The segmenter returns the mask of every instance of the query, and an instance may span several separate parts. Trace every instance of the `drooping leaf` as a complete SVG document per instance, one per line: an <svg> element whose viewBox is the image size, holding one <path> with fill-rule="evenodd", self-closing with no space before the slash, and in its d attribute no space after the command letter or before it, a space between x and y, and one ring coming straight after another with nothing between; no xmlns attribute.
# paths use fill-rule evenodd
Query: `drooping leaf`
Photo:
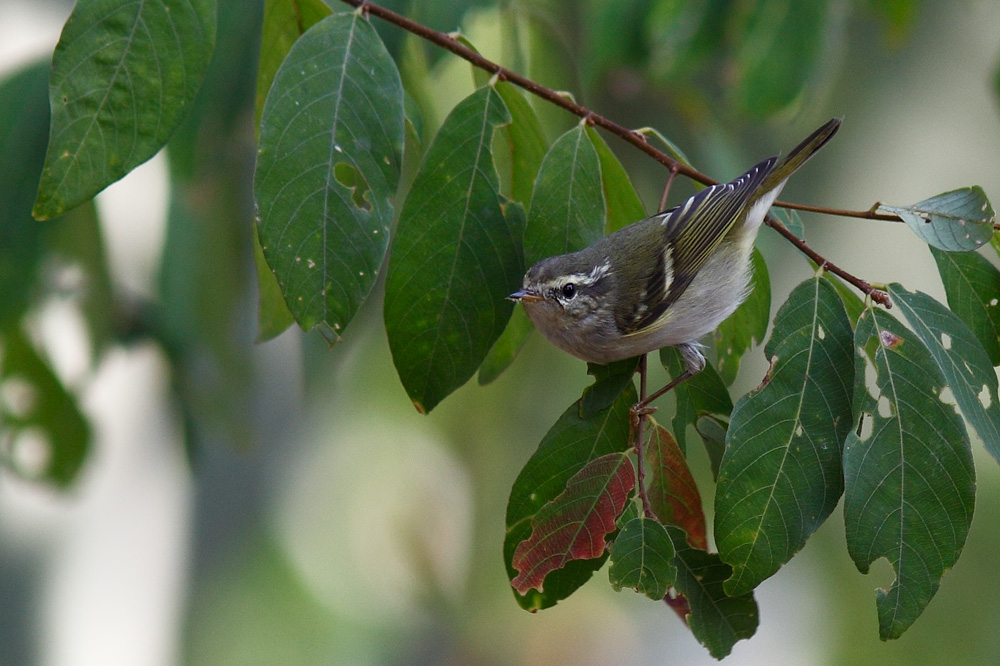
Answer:
<svg viewBox="0 0 1000 666"><path fill-rule="evenodd" d="M531 522L532 530L530 537L517 544L510 564L520 573L511 581L512 588L523 595L533 588L543 593L544 579L548 573L561 569L572 560L602 558L605 554L607 536L617 529L616 522L631 494L635 481L635 471L626 452L608 454L590 461L568 481L564 491L537 511Z"/></svg>
<svg viewBox="0 0 1000 666"><path fill-rule="evenodd" d="M728 421L724 423L719 419L712 416L701 416L695 426L701 437L710 461L711 469L714 479L718 480L719 469L725 449L725 444L728 431Z"/></svg>
<svg viewBox="0 0 1000 666"><path fill-rule="evenodd" d="M907 207L880 205L877 212L897 215L922 239L930 245L949 252L976 250L991 239L995 214L989 201L981 187L973 186L944 193Z"/></svg>
<svg viewBox="0 0 1000 666"><path fill-rule="evenodd" d="M526 205L530 204L536 177L547 150L547 142L538 119L531 106L519 91L511 84L501 81L496 84L496 88L510 113L513 121L503 129L509 145L510 162L509 169L510 195L512 199Z"/></svg>
<svg viewBox="0 0 1000 666"><path fill-rule="evenodd" d="M472 376L506 326L513 306L505 297L520 285L524 267L518 227L504 215L498 191L499 183L490 150L494 131L511 119L497 91L487 85L466 98L449 114L427 153L401 212L388 267L384 315L390 348L401 382L417 409L425 413Z"/></svg>
<svg viewBox="0 0 1000 666"><path fill-rule="evenodd" d="M48 149L33 214L38 219L49 219L89 199L145 161L162 148L192 102L204 76L214 49L216 22L216 0L154 0L136 3L97 0L78 3L65 25L53 56L49 93L52 118Z"/></svg>
<svg viewBox="0 0 1000 666"><path fill-rule="evenodd" d="M760 388L744 396L734 408L719 475L715 506L715 536L721 559L733 566L733 577L724 585L727 593L735 596L750 591L792 557L833 510L842 494L841 447L853 424L851 406L854 361L852 351L853 331L839 297L830 282L816 276L795 288L775 318L774 331L764 351L772 364Z"/></svg>
<svg viewBox="0 0 1000 666"><path fill-rule="evenodd" d="M255 100L255 129L258 133L266 97L280 66L294 43L307 30L324 18L331 14L330 8L321 0L265 0Z"/></svg>
<svg viewBox="0 0 1000 666"><path fill-rule="evenodd" d="M597 131L588 125L586 131L598 155L600 166L603 191L606 204L606 222L605 233L609 234L646 217L644 207L625 169Z"/></svg>
<svg viewBox="0 0 1000 666"><path fill-rule="evenodd" d="M696 639L707 648L713 657L720 659L728 655L737 641L751 637L755 632L759 622L758 608L751 592L736 596L727 596L722 585L731 576L732 568L720 560L718 555L692 547L687 543L684 531L677 527L666 526L676 550L677 577L674 586L687 600L687 622Z"/></svg>
<svg viewBox="0 0 1000 666"><path fill-rule="evenodd" d="M585 418L612 405L627 387L634 386L633 379L640 358L634 357L604 365L588 363L588 374L596 378L594 383L587 387L584 391L580 401L580 408L581 416Z"/></svg>
<svg viewBox="0 0 1000 666"><path fill-rule="evenodd" d="M889 293L904 315L913 330L929 351L967 421L973 426L987 449L996 460L1000 461L1000 402L998 398L998 381L993 366L978 340L956 314L952 312L926 294L908 291L900 285L895 283L889 286Z"/></svg>
<svg viewBox="0 0 1000 666"><path fill-rule="evenodd" d="M597 153L587 136L584 124L578 124L554 142L541 165L535 185L524 236L525 263L529 266L544 258L582 249L599 240L604 232L605 203L602 189L600 165Z"/></svg>
<svg viewBox="0 0 1000 666"><path fill-rule="evenodd" d="M653 512L662 523L676 526L684 529L691 547L708 550L706 522L699 491L684 456L670 432L650 419L652 428L644 449L648 467L646 485L647 496Z"/></svg>
<svg viewBox="0 0 1000 666"><path fill-rule="evenodd" d="M316 24L296 41L276 74L263 111L254 186L261 246L296 320L305 331L321 324L325 335L336 340L370 292L386 250L393 215L390 200L398 184L404 137L402 89L396 66L372 26L357 12L332 15Z"/></svg>
<svg viewBox="0 0 1000 666"><path fill-rule="evenodd" d="M276 74L292 45L307 29L330 14L331 10L320 0L266 0L264 11L255 100L255 116L254 131L258 137L265 101ZM274 338L294 323L294 317L286 304L276 277L267 263L260 243L259 232L255 222L253 230L254 258L258 284L258 343Z"/></svg>
<svg viewBox="0 0 1000 666"><path fill-rule="evenodd" d="M718 372L727 385L731 385L737 375L742 355L754 344L760 344L764 339L770 318L770 280L766 264L760 252L755 248L752 255L752 267L751 292L747 298L730 317L723 321L713 334L716 350Z"/></svg>
<svg viewBox="0 0 1000 666"><path fill-rule="evenodd" d="M10 330L0 336L0 440L5 444L0 462L17 474L28 479L45 481L60 487L67 487L75 480L86 458L90 445L90 427L79 407L75 396L69 393L48 365L19 331ZM21 447L34 449L22 452Z"/></svg>
<svg viewBox="0 0 1000 666"><path fill-rule="evenodd" d="M30 301L30 294L42 253L44 227L31 219L31 208L43 162L48 134L48 63L40 62L21 69L0 81L0 127L6 128L0 136L0 192L0 251L0 331L17 326Z"/></svg>
<svg viewBox="0 0 1000 666"><path fill-rule="evenodd" d="M860 572L867 573L872 562L885 556L897 576L890 589L875 590L881 639L897 638L917 619L938 589L941 577L956 562L964 544L973 514L975 484L973 462L965 429L955 410L941 399L946 385L931 355L917 337L880 309L868 306L858 322L855 334L856 372L854 403L855 417L866 420L860 432L848 434L843 455L845 486L844 515L848 550ZM874 383L865 382L866 366L875 370Z"/></svg>
<svg viewBox="0 0 1000 666"><path fill-rule="evenodd" d="M707 364L702 371L674 388L673 392L676 402L676 408L672 423L677 443L682 451L687 451L686 432L688 426L694 426L704 440L704 435L698 427L699 421L703 416L712 416L714 420L721 423L720 419L728 420L733 407L731 398L724 382L711 364ZM679 351L671 346L660 350L660 362L673 379L677 377L686 370L686 365Z"/></svg>
<svg viewBox="0 0 1000 666"><path fill-rule="evenodd" d="M636 400L635 389L626 389L612 406L587 418L580 417L579 403L574 402L551 428L519 474L512 487L507 507L504 558L510 580L519 574L511 565L515 547L530 535L532 521L540 508L563 492L570 478L579 472L587 462L607 454L626 451L629 447L629 409ZM519 605L532 612L552 606L566 598L590 579L594 572L602 566L606 558L602 556L593 559L572 561L563 568L552 572L544 579L544 592L531 590L525 595L513 594Z"/></svg>
<svg viewBox="0 0 1000 666"><path fill-rule="evenodd" d="M966 324L983 346L994 366L1000 365L1000 272L984 257L977 252L949 253L930 247L931 252L936 262L945 290L950 309Z"/></svg>
<svg viewBox="0 0 1000 666"><path fill-rule="evenodd" d="M824 0L774 0L770 2L749 5L747 14L737 23L746 31L739 39L740 46L736 55L737 83L735 90L738 105L751 115L762 117L775 113L789 106L798 98L821 61L824 29L827 25L830 4Z"/></svg>
<svg viewBox="0 0 1000 666"><path fill-rule="evenodd" d="M662 600L666 595L669 587L676 579L676 567L673 562L675 551L671 540L664 526L650 518L638 517L627 522L615 539L610 550L611 565L609 569L609 576L612 587L618 592L624 587L630 587L654 600Z"/></svg>

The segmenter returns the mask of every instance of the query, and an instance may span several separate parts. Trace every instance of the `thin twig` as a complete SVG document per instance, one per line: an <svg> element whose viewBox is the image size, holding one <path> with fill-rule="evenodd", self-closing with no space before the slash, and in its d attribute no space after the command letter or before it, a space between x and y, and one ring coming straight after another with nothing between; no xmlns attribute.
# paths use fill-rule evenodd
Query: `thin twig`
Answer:
<svg viewBox="0 0 1000 666"><path fill-rule="evenodd" d="M638 493L641 499L644 515L649 518L656 519L651 507L645 485L645 454L643 448L643 430L648 411L630 411L630 417L634 419L634 426L635 436L634 447L637 458L637 479ZM637 371L640 378L640 384L639 405L645 400L647 389L647 355L643 354L640 358Z"/></svg>
<svg viewBox="0 0 1000 666"><path fill-rule="evenodd" d="M717 181L652 146L642 133L624 127L572 100L568 95L555 91L489 60L448 34L434 30L386 8L365 0L340 0L347 4L379 18L439 46L464 59L471 64L515 85L585 120L588 124L601 127L637 148L671 170L671 181L678 173L706 185L714 185ZM766 222L816 263L839 276L881 304L890 307L888 295L845 271L815 252L782 225L769 217ZM840 216L901 222L897 216L867 211L851 211L775 201L774 206Z"/></svg>
<svg viewBox="0 0 1000 666"><path fill-rule="evenodd" d="M799 238L782 223L769 215L765 220L766 224L783 236L801 252L811 259L822 268L840 277L883 306L888 309L892 307L892 302L887 293L880 289L874 287L868 282L857 277L842 269L810 248L805 241Z"/></svg>

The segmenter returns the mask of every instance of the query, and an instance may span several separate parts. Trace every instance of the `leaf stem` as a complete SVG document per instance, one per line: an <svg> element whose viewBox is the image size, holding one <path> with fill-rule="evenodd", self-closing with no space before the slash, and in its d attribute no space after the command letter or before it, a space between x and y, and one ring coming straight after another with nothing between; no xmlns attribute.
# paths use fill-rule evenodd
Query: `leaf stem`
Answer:
<svg viewBox="0 0 1000 666"><path fill-rule="evenodd" d="M574 101L567 95L547 87L491 61L448 34L430 28L368 0L340 0L345 3L377 17L432 43L462 58L471 64L515 85L579 117L591 125L598 126L642 151L669 169L671 181L679 174L706 185L714 185L717 181L651 145L643 132L629 129ZM890 307L891 303L887 294L873 288L870 284L840 268L814 251L770 216L766 222L816 263L837 275L883 306ZM874 208L867 211L852 211L776 201L773 205L798 210L838 216L901 222L897 216L874 212Z"/></svg>
<svg viewBox="0 0 1000 666"><path fill-rule="evenodd" d="M645 484L645 456L643 448L643 434L644 426L648 413L645 409L639 410L632 409L630 413L630 425L635 433L634 447L637 458L637 487L645 516L654 520L658 520L652 510ZM639 398L639 405L643 404L646 398L647 390L647 355L643 354L640 358L637 370L640 379Z"/></svg>

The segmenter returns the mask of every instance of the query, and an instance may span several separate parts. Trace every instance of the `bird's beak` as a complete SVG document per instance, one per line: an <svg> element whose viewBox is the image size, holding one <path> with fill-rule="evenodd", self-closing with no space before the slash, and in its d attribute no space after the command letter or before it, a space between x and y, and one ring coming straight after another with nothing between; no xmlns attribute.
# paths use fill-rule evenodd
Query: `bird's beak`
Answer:
<svg viewBox="0 0 1000 666"><path fill-rule="evenodd" d="M507 298L513 301L527 302L531 303L543 300L542 296L534 291L522 289L510 294Z"/></svg>

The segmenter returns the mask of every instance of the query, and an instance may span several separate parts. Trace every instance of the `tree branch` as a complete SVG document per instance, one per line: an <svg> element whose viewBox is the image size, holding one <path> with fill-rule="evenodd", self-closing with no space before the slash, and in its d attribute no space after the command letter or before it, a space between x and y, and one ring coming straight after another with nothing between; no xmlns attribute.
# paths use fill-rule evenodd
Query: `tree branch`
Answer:
<svg viewBox="0 0 1000 666"><path fill-rule="evenodd" d="M675 159L650 144L644 134L627 128L575 102L567 95L551 89L493 62L446 33L434 30L384 7L365 0L341 0L342 2L381 19L428 41L462 58L471 64L515 85L585 120L588 124L600 127L642 151L669 169L672 180L678 173L705 185L712 185L718 182L705 174ZM815 252L780 223L768 216L767 223L820 266L839 276L882 305L892 307L887 294L845 271ZM792 209L840 216L901 222L899 217L870 211L851 211L777 201L773 205Z"/></svg>

